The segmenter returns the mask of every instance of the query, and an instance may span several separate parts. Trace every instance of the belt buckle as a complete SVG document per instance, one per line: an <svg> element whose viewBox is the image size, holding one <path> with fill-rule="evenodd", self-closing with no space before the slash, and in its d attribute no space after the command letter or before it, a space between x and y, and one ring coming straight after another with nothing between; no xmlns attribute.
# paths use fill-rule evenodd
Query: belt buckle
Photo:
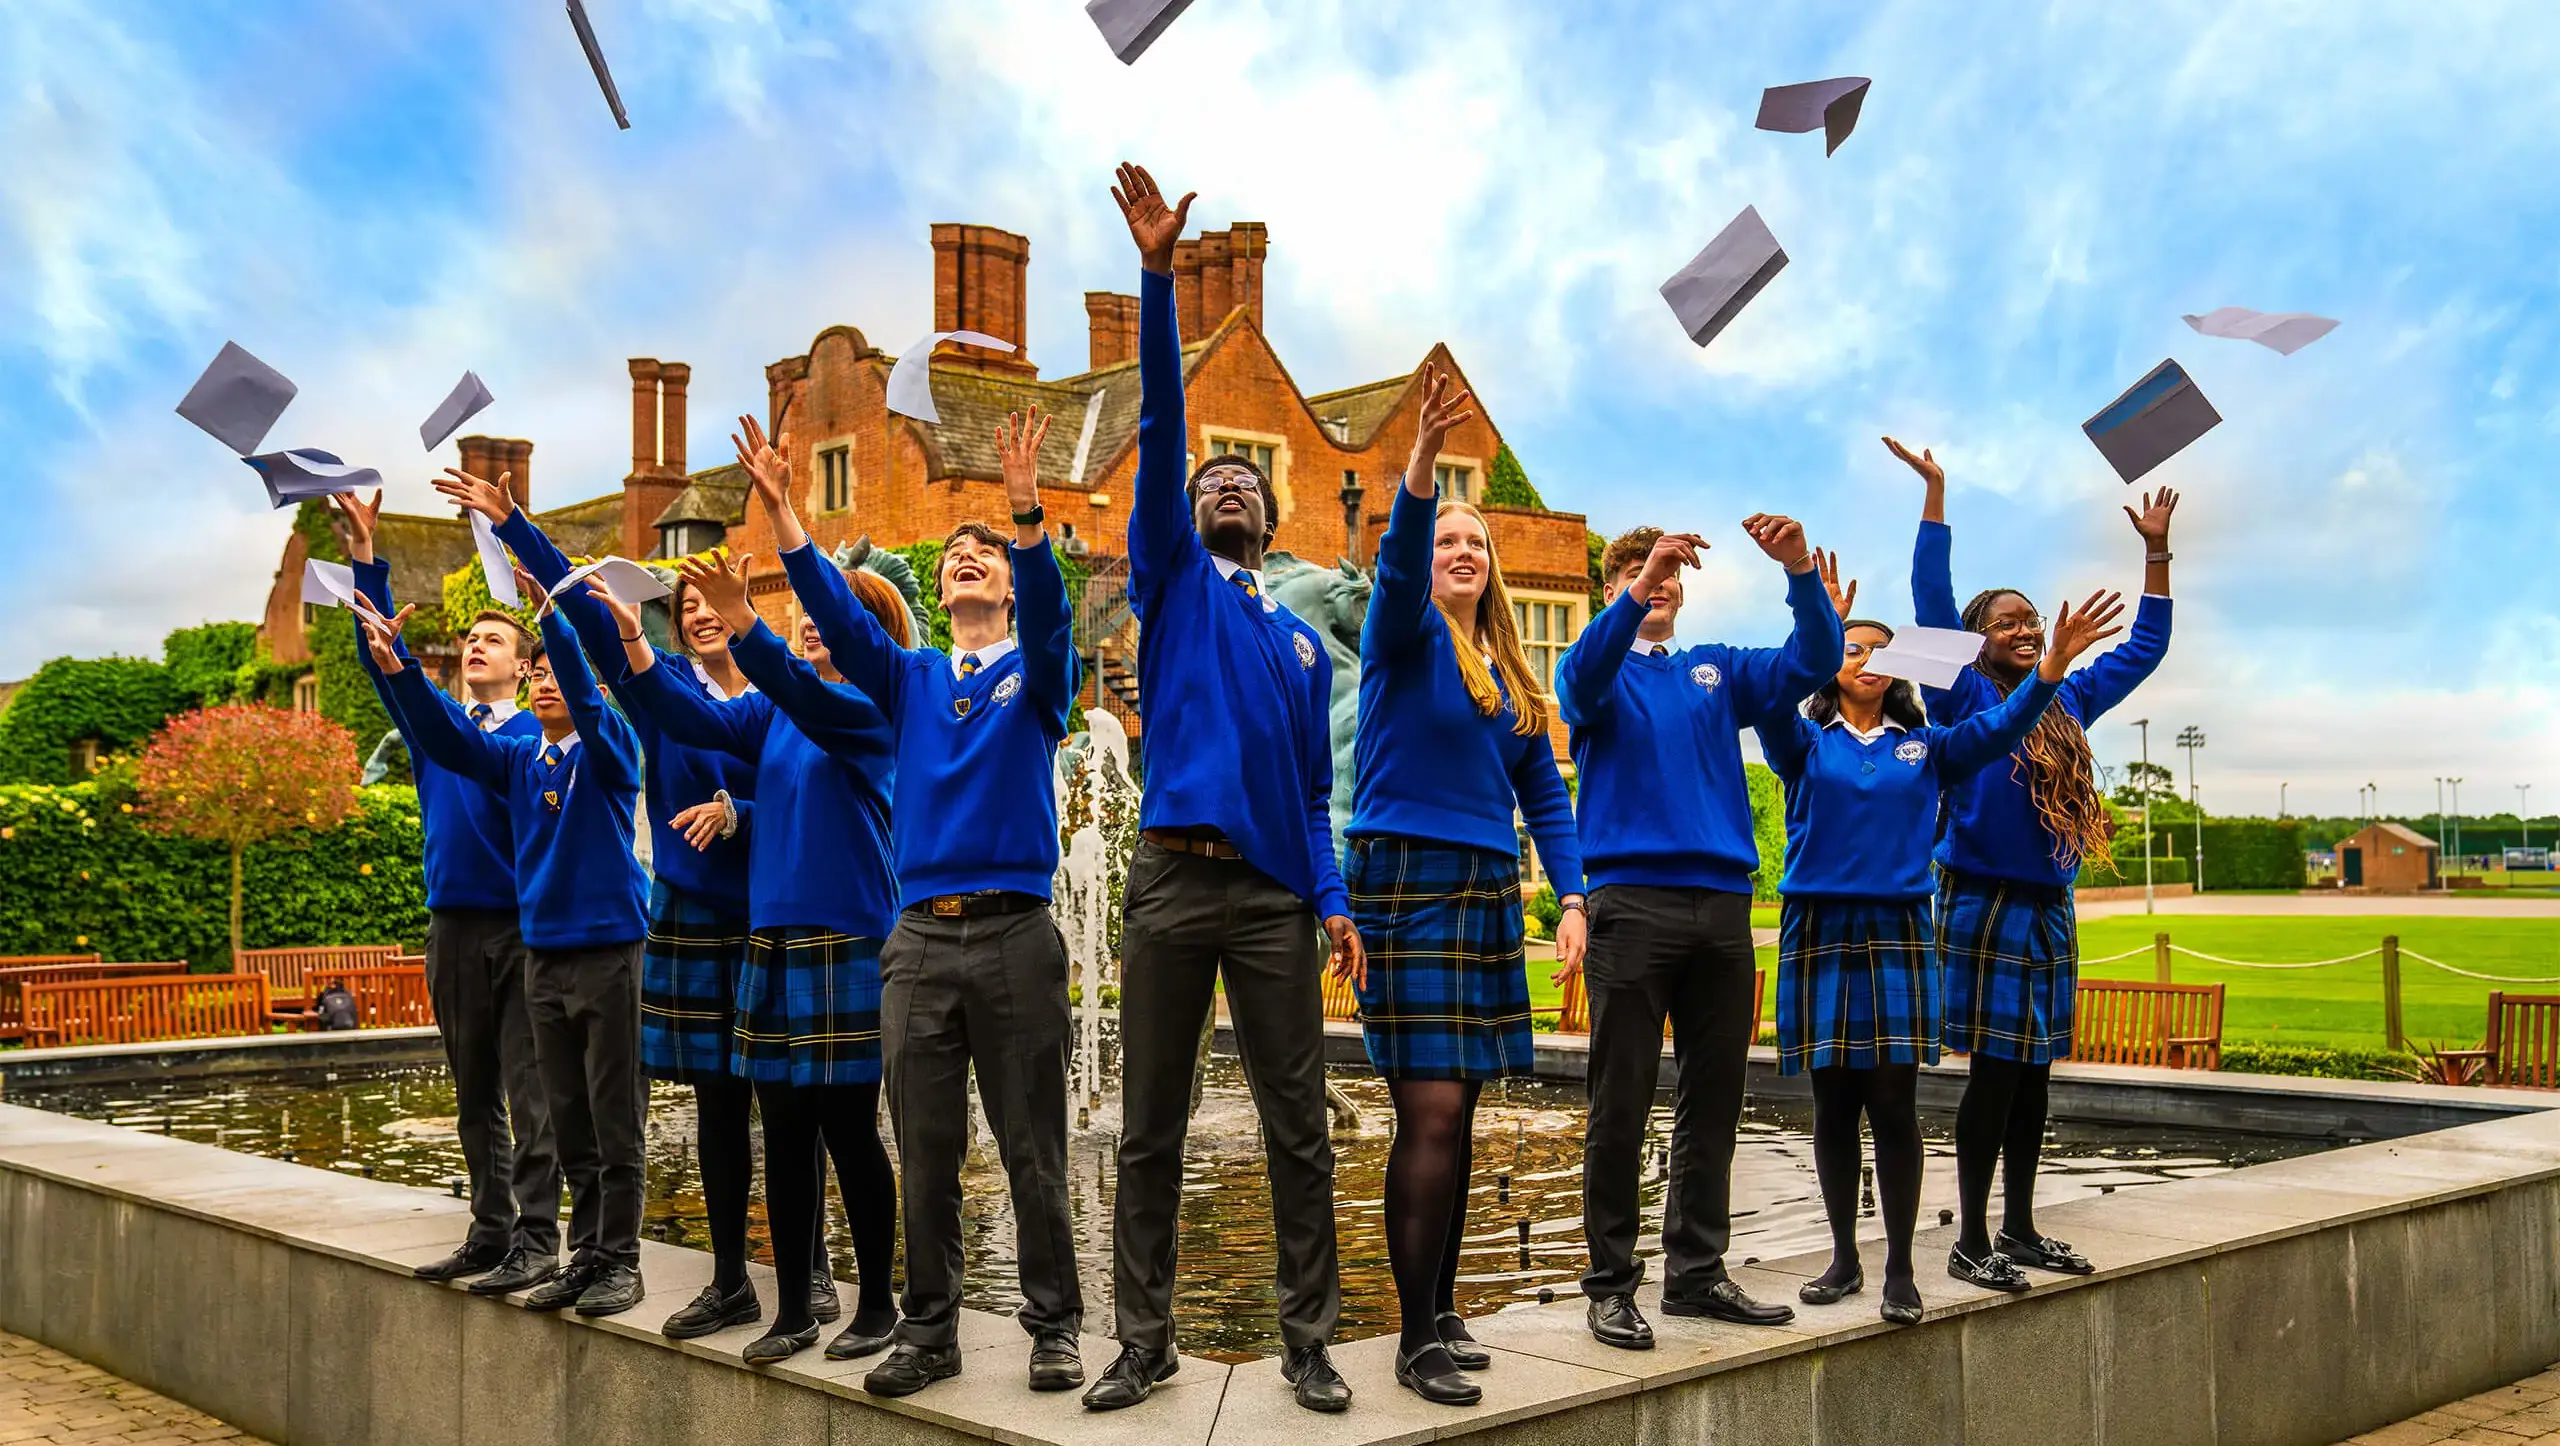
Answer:
<svg viewBox="0 0 2560 1446"><path fill-rule="evenodd" d="M937 917L961 917L963 912L964 900L958 896L941 896L933 899L930 906L932 914Z"/></svg>

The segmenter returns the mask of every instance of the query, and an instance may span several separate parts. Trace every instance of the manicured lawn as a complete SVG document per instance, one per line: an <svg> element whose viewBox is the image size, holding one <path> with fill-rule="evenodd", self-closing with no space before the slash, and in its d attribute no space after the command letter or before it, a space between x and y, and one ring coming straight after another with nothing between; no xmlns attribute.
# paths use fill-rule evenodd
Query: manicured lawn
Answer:
<svg viewBox="0 0 2560 1446"><path fill-rule="evenodd" d="M2154 932L2169 932L2173 943L2225 958L2266 962L2293 962L2337 957L2377 947L2384 934L2396 934L2408 949L2463 968L2490 974L2560 980L2560 920L2417 917L2310 918L2229 916L2117 917L2084 923L2081 942L2084 961L2143 947L2143 954L2110 963L2083 965L2092 976L2147 979L2154 976L2148 945ZM2224 982L2227 989L2225 1035L2228 1040L2383 1047L2381 968L2378 957L2319 969L2276 971L2227 967L2173 954L2173 977L2181 982ZM2480 1042L2490 991L2560 993L2560 984L2499 984L2447 973L2403 956L2402 975L2403 1022L2410 1040L2470 1048Z"/></svg>

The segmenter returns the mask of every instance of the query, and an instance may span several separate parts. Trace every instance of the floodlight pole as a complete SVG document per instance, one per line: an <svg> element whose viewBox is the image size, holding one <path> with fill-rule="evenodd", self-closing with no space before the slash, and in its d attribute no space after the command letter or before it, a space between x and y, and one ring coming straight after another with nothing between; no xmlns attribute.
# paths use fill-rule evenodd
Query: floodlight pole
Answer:
<svg viewBox="0 0 2560 1446"><path fill-rule="evenodd" d="M2437 786L2438 798L2439 887L2440 891L2449 890L2449 882L2443 866L2447 859L2444 793L2445 777L2438 776L2433 779Z"/></svg>
<svg viewBox="0 0 2560 1446"><path fill-rule="evenodd" d="M2286 799L2289 788L2289 782L2280 782L2279 821L2286 816Z"/></svg>
<svg viewBox="0 0 2560 1446"><path fill-rule="evenodd" d="M2459 777L2451 777L2447 781L2451 787L2453 815L2452 822L2454 852L2458 860L2461 853L2460 815L2459 810L2459 783L2464 780Z"/></svg>
<svg viewBox="0 0 2560 1446"><path fill-rule="evenodd" d="M2195 777L2195 753L2207 744L2206 734L2200 729L2190 724L2178 736L2177 745L2186 750L2190 779L2191 806L2195 809L2194 827L2193 890L2200 894L2206 890L2201 832L2202 814L2199 789Z"/></svg>
<svg viewBox="0 0 2560 1446"><path fill-rule="evenodd" d="M2520 846L2530 849L2529 794L2530 784L2515 785L2519 795L2519 816L2523 835Z"/></svg>
<svg viewBox="0 0 2560 1446"><path fill-rule="evenodd" d="M2148 782L2148 718L2135 720L2135 725L2140 731L2143 774L2140 791L2142 802L2145 913L2156 914L2156 898L2153 875L2152 842L2151 788Z"/></svg>

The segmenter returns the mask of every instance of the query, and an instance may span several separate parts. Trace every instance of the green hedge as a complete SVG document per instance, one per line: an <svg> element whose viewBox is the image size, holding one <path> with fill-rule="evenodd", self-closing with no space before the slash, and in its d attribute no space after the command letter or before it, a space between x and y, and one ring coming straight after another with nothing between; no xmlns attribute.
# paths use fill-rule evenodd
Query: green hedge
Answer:
<svg viewBox="0 0 2560 1446"><path fill-rule="evenodd" d="M128 772L116 769L82 784L0 786L0 954L98 951L110 960L186 960L201 970L227 966L228 859L224 848L156 833L140 825ZM414 790L402 786L361 789L356 818L336 829L252 847L245 859L245 939L248 947L381 943L419 944L425 929L421 828Z"/></svg>
<svg viewBox="0 0 2560 1446"><path fill-rule="evenodd" d="M1759 867L1752 874L1756 902L1775 902L1784 863L1786 839L1783 786L1773 771L1761 764L1750 763L1746 769Z"/></svg>
<svg viewBox="0 0 2560 1446"><path fill-rule="evenodd" d="M2206 821L2202 827L2205 889L2301 889L2309 884L2301 827L2292 820L2226 819Z"/></svg>
<svg viewBox="0 0 2560 1446"><path fill-rule="evenodd" d="M255 655L257 626L247 622L210 622L170 632L163 643L163 662L188 706L206 706L231 700L241 667Z"/></svg>
<svg viewBox="0 0 2560 1446"><path fill-rule="evenodd" d="M2225 1072L2383 1081L2407 1079L2405 1071L2413 1062L2413 1056L2385 1050L2353 1048L2325 1048L2289 1045L2240 1043L2224 1045L2219 1066Z"/></svg>
<svg viewBox="0 0 2560 1446"><path fill-rule="evenodd" d="M102 752L120 752L140 745L186 702L169 670L157 662L112 656L101 659L58 658L44 663L22 688L0 720L0 784L67 784L73 781L71 755L75 741L98 738Z"/></svg>
<svg viewBox="0 0 2560 1446"><path fill-rule="evenodd" d="M2144 881L2143 862L2139 854L2115 857L2116 871L2111 873L2085 860L2074 883L2079 888L2140 886ZM2155 886L2191 883L2192 877L2189 862L2186 858L2157 858L2152 861L2151 880Z"/></svg>

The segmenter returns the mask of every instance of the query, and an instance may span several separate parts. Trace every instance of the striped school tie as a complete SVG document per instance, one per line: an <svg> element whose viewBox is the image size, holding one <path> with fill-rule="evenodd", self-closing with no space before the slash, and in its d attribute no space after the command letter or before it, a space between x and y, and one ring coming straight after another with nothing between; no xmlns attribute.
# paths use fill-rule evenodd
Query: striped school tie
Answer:
<svg viewBox="0 0 2560 1446"><path fill-rule="evenodd" d="M561 760L562 754L556 745L547 746L541 755L541 762L546 767L557 767Z"/></svg>
<svg viewBox="0 0 2560 1446"><path fill-rule="evenodd" d="M1650 655L1656 657L1666 657L1669 651L1667 646L1657 643L1651 647Z"/></svg>
<svg viewBox="0 0 2560 1446"><path fill-rule="evenodd" d="M981 669L982 664L975 654L964 657L958 669L958 676L963 679L968 678Z"/></svg>
<svg viewBox="0 0 2560 1446"><path fill-rule="evenodd" d="M1259 598L1259 590L1250 574L1241 569L1230 575L1230 580L1249 598Z"/></svg>
<svg viewBox="0 0 2560 1446"><path fill-rule="evenodd" d="M489 731L494 712L493 704L483 702L475 705L470 711L469 715L477 728L484 732Z"/></svg>

